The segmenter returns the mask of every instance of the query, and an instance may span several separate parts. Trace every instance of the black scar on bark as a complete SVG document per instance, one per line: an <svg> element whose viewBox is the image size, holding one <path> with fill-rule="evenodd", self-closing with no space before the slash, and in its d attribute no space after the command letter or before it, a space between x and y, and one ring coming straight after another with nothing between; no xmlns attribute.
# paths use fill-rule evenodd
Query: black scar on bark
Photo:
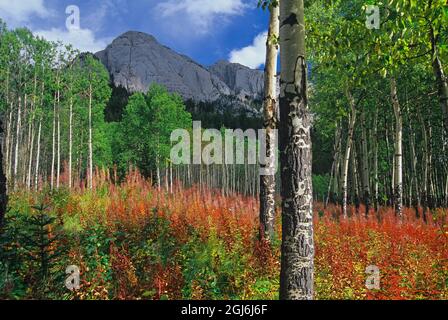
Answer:
<svg viewBox="0 0 448 320"><path fill-rule="evenodd" d="M282 28L285 25L290 25L291 27L300 23L298 23L297 15L295 13L291 13L283 22L281 26Z"/></svg>

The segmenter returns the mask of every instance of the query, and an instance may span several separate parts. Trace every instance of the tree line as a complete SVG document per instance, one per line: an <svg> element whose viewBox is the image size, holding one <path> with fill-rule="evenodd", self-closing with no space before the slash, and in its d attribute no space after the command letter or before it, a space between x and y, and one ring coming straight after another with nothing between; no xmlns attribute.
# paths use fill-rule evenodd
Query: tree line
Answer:
<svg viewBox="0 0 448 320"><path fill-rule="evenodd" d="M313 1L309 4L307 17L308 27L307 40L312 68L311 105L316 116L315 128L333 141L331 176L327 200L342 204L343 214L347 216L347 203L366 205L366 215L373 206L376 210L381 205L394 205L398 216L402 215L403 205L415 208L417 217L422 214L426 218L427 210L448 205L448 164L447 160L448 136L448 84L446 73L448 26L448 7L446 1L387 1L380 9L380 29L371 29L366 27L366 4L362 1Z"/></svg>

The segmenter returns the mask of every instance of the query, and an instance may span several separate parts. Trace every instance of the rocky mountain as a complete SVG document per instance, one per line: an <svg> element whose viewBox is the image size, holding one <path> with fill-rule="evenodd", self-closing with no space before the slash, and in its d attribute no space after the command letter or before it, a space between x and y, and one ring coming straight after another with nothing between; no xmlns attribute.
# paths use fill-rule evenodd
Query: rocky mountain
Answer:
<svg viewBox="0 0 448 320"><path fill-rule="evenodd" d="M215 75L228 86L233 94L243 100L248 99L259 99L262 97L264 85L264 73L258 70L254 70L240 64L226 62L228 61L221 60L209 68L210 72Z"/></svg>
<svg viewBox="0 0 448 320"><path fill-rule="evenodd" d="M248 100L260 99L263 91L263 71L254 70L238 64L234 64L224 61L220 61L209 68L204 67L185 55L180 54L161 44L152 36L141 32L129 31L115 39L106 49L95 54L106 67L110 73L113 84L117 87L123 87L129 92L146 91L151 83L157 83L165 86L169 91L178 93L186 100L191 100L199 102L212 102L218 100L232 101L235 107L246 110L254 108Z"/></svg>

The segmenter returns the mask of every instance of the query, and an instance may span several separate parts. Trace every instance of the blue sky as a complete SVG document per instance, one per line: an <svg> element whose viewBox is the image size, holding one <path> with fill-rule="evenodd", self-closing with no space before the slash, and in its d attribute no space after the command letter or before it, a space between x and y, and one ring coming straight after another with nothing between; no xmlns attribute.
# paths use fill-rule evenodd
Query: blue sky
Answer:
<svg viewBox="0 0 448 320"><path fill-rule="evenodd" d="M135 30L152 34L163 44L168 46L178 52L189 56L203 65L209 65L221 59L229 60L256 68L262 67L265 51L265 36L268 20L268 14L257 8L257 0L89 0L0 0L0 17L11 27L26 26L34 32L50 40L60 40L72 44L81 50L96 51L102 49L116 37L129 30ZM66 24L66 8L70 5L76 5L80 11L80 29L67 29Z"/></svg>

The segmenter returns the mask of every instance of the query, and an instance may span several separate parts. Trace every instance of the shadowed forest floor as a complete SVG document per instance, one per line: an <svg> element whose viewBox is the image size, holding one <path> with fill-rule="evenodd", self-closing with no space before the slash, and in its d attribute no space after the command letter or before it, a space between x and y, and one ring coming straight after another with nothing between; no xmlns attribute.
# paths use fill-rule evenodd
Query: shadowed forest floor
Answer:
<svg viewBox="0 0 448 320"><path fill-rule="evenodd" d="M276 240L271 247L258 240L258 204L256 199L237 196L224 196L219 192L194 188L183 190L178 189L171 195L154 187L137 174L130 174L119 187L102 178L94 191L62 189L56 192L15 193L10 196L10 208L0 242L0 298L57 299L278 299L280 240ZM353 215L348 219L339 218L340 209L332 205L326 209L318 202L315 206L315 290L317 299L448 299L448 235L446 211L437 210L428 216L428 223L416 218L414 210L406 209L404 223L398 223L391 208L380 209L380 223L372 210L367 219L363 214ZM65 287L66 267L73 264L80 268L80 289L73 293ZM367 290L365 283L369 275L364 272L369 264L380 268L380 290ZM277 237L281 237L280 217L278 213Z"/></svg>

